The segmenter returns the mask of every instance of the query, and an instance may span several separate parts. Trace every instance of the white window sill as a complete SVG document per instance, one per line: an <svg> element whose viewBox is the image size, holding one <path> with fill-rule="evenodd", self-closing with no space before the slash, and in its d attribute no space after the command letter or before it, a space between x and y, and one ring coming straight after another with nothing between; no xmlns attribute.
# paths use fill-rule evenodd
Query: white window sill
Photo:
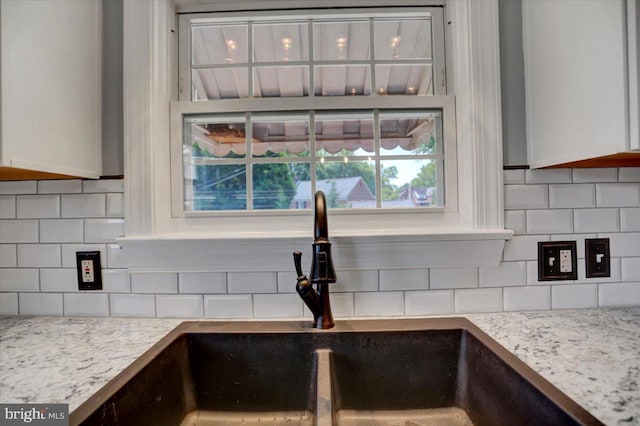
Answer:
<svg viewBox="0 0 640 426"><path fill-rule="evenodd" d="M164 271L179 272L183 271L260 272L284 272L293 270L292 252L299 251L306 253L302 260L308 264L313 236L309 233L293 231L289 232L219 233L176 233L152 236L126 237L117 240L122 245L130 270L134 272L153 271ZM497 266L501 259L505 241L511 239L513 232L509 230L451 230L443 229L421 234L409 233L405 230L378 229L369 231L361 230L356 233L330 235L334 264L337 269L374 269L452 267Z"/></svg>

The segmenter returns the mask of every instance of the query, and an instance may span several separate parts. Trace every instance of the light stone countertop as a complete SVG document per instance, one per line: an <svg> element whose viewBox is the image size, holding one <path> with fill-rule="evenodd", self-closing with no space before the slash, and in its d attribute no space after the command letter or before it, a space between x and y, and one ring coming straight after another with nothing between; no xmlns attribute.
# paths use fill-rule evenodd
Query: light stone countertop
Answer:
<svg viewBox="0 0 640 426"><path fill-rule="evenodd" d="M545 311L463 315L595 416L608 425L640 425L640 307L626 309ZM0 403L68 403L71 412L182 321L174 319L76 318L58 317L0 317Z"/></svg>

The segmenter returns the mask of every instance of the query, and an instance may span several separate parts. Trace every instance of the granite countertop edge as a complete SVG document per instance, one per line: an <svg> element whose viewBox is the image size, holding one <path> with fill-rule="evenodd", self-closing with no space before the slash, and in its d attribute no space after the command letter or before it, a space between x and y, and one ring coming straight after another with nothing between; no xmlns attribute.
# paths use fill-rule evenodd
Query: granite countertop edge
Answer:
<svg viewBox="0 0 640 426"><path fill-rule="evenodd" d="M610 425L640 425L640 307L612 309L588 309L468 314L464 316L604 423ZM0 317L0 403L67 403L71 412L184 320L177 319L43 317Z"/></svg>

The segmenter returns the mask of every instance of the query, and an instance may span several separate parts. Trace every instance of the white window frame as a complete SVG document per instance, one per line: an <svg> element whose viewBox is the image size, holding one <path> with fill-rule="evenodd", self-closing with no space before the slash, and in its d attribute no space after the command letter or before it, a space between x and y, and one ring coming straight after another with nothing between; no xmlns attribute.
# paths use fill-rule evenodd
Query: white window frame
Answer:
<svg viewBox="0 0 640 426"><path fill-rule="evenodd" d="M169 0L156 0L145 2L124 2L124 52L126 237L121 240L132 270L233 270L280 271L290 269L291 250L307 245L312 233L310 213L306 215L270 214L249 225L245 218L229 217L225 219L173 217L171 213L170 140L170 101L178 99L177 88L172 84L177 74L177 61L174 56L176 39L175 5ZM498 1L453 0L446 4L448 52L447 61L454 65L447 86L454 93L457 143L457 208L429 214L423 211L406 213L399 222L397 214L381 209L375 214L356 212L340 215L329 214L337 268L375 268L498 265L506 241L513 233L503 229L502 164L498 23ZM318 7L318 3L310 0L289 0L259 2L248 0L244 2L220 2L219 8L257 7ZM398 5L394 0L370 0L365 3L372 6ZM327 0L322 5L331 6L345 3ZM412 0L407 5L424 5L422 1ZM364 1L352 0L353 6L362 5Z"/></svg>

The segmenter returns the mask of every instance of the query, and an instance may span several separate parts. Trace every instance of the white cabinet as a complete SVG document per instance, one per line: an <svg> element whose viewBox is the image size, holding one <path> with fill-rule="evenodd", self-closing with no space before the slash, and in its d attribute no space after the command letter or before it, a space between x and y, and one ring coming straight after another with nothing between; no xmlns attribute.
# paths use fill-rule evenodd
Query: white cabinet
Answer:
<svg viewBox="0 0 640 426"><path fill-rule="evenodd" d="M529 165L534 168L562 165L613 165L631 161L640 164L640 148L638 140L638 45L636 0L539 0L522 2L528 158Z"/></svg>
<svg viewBox="0 0 640 426"><path fill-rule="evenodd" d="M28 0L1 0L0 5L1 51L1 102L0 179L11 179L49 177L53 174L92 178L98 178L101 173L101 84L102 4L100 0L66 0L50 1Z"/></svg>

